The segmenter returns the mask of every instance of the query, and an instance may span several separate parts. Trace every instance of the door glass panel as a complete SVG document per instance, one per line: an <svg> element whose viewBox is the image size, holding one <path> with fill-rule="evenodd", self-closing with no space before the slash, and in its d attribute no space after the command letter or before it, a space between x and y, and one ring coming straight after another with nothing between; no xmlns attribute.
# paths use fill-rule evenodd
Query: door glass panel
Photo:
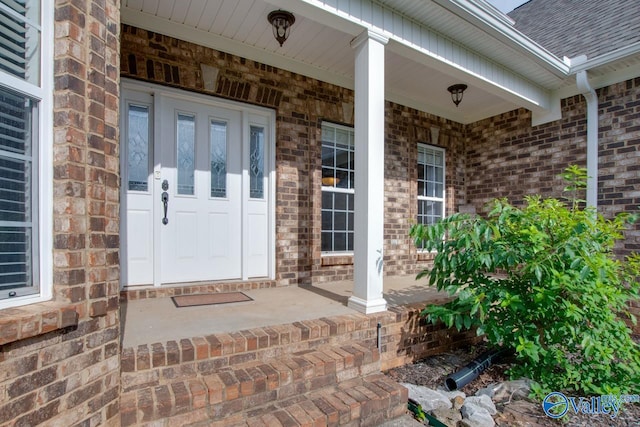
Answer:
<svg viewBox="0 0 640 427"><path fill-rule="evenodd" d="M177 121L177 158L178 180L177 193L184 195L194 195L195 169L195 115L178 114Z"/></svg>
<svg viewBox="0 0 640 427"><path fill-rule="evenodd" d="M227 172L226 168L227 160L227 124L224 122L210 121L210 153L211 197L226 198L226 176Z"/></svg>
<svg viewBox="0 0 640 427"><path fill-rule="evenodd" d="M264 198L264 128L251 125L250 132L250 197L260 199Z"/></svg>
<svg viewBox="0 0 640 427"><path fill-rule="evenodd" d="M128 127L127 131L128 139L128 189L132 191L148 191L149 163L150 156L149 155L149 108L145 106L128 105Z"/></svg>

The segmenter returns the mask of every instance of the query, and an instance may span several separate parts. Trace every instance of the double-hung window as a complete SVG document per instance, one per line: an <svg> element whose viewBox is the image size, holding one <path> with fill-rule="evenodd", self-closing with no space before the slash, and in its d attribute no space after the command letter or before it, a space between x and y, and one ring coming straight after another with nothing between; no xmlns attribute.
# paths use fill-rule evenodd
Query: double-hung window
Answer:
<svg viewBox="0 0 640 427"><path fill-rule="evenodd" d="M51 25L43 26L44 21L52 23L52 2L36 0L1 0L0 5L0 308L50 298L50 285L42 286L44 269L49 275L50 263L45 269L40 256L49 241L47 236L50 232L50 218L43 222L49 203L51 180L50 176L51 166L47 169L42 167L45 160L50 164L49 150L43 150L45 140L51 140L51 122L52 30ZM44 51L48 52L49 61L42 60ZM48 228L41 231L45 222ZM46 39L47 47L42 46ZM48 186L40 185L47 181Z"/></svg>
<svg viewBox="0 0 640 427"><path fill-rule="evenodd" d="M322 221L321 248L323 253L348 253L353 251L354 233L354 133L352 128L325 122L322 126Z"/></svg>
<svg viewBox="0 0 640 427"><path fill-rule="evenodd" d="M443 218L445 214L445 152L443 149L420 143L418 144L417 169L417 223L427 225L432 224Z"/></svg>

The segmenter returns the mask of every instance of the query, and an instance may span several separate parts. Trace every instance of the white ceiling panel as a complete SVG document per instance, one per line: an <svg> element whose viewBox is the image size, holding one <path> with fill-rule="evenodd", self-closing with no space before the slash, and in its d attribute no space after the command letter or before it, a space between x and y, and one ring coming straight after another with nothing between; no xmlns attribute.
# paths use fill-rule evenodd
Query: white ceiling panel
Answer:
<svg viewBox="0 0 640 427"><path fill-rule="evenodd" d="M548 91L561 90L568 91L573 82L555 75L530 57L503 43L471 22L437 4L438 0L377 0L370 5L366 0L324 0L325 9L317 8L317 1L273 0L122 0L122 21L191 41L345 86L353 88L354 52L349 45L359 26L381 28L398 33L403 39L390 42L386 50L386 94L388 98L422 110L465 123L519 107L512 93L499 87L495 82L517 85L518 80ZM291 10L297 18L288 39L281 48L274 38L266 15L280 8ZM453 83L465 83L469 86L459 107L455 107L446 88ZM608 66L592 71L595 77L616 71L615 67ZM638 68L637 58L631 58L621 66ZM450 63L466 65L482 75L476 75ZM340 7L339 17L335 17L335 7Z"/></svg>

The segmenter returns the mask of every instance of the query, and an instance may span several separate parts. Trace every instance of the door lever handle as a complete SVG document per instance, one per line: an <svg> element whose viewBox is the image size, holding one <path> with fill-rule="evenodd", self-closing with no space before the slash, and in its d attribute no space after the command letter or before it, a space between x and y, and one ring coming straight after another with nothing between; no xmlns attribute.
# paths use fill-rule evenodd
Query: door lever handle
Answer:
<svg viewBox="0 0 640 427"><path fill-rule="evenodd" d="M164 218L163 216L162 223L165 225L169 224L168 223L167 213L169 196L167 192L169 185L168 180L164 179L161 185L163 191L161 195L161 200L163 204L164 214Z"/></svg>
<svg viewBox="0 0 640 427"><path fill-rule="evenodd" d="M164 218L163 216L162 223L165 225L167 225L169 221L168 222L167 213L169 196L167 192L165 190L161 195L161 200L163 204L164 214Z"/></svg>

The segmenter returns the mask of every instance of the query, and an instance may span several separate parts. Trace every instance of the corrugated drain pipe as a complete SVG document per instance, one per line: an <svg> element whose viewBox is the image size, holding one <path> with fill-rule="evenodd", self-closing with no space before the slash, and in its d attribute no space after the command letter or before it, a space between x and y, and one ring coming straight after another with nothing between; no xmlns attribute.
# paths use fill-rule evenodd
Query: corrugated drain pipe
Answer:
<svg viewBox="0 0 640 427"><path fill-rule="evenodd" d="M597 208L598 186L598 98L596 93L589 83L586 70L577 72L576 77L577 87L586 100L587 106L587 172L588 176L587 183L587 197L586 195L587 206Z"/></svg>

